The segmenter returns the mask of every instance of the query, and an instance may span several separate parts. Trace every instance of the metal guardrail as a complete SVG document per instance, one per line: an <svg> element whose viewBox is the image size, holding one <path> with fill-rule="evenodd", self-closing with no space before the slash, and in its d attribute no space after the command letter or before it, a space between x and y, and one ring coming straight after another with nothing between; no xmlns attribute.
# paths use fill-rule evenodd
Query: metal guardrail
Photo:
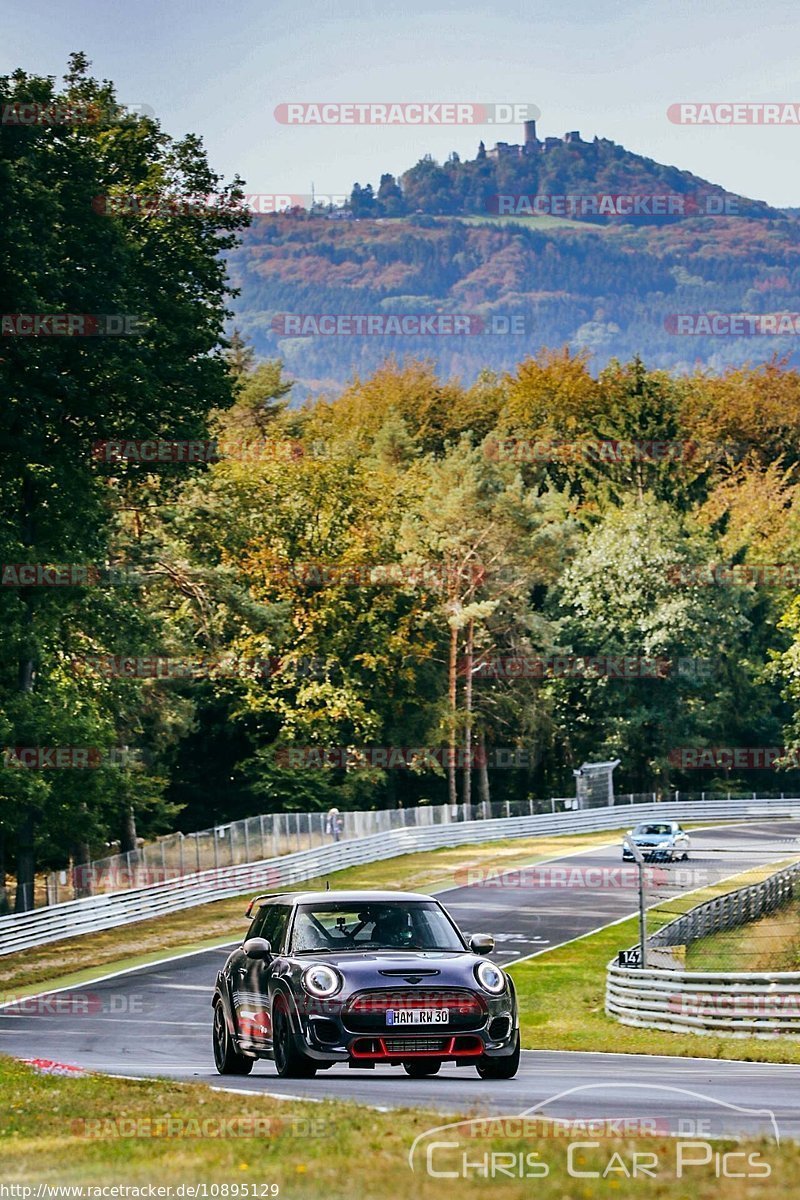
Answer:
<svg viewBox="0 0 800 1200"><path fill-rule="evenodd" d="M606 1011L624 1024L680 1032L734 1037L791 1035L800 1037L800 973L788 972L755 973L695 972L649 969L622 968L612 964L607 969Z"/></svg>
<svg viewBox="0 0 800 1200"><path fill-rule="evenodd" d="M575 812L432 824L424 828L398 829L246 864L206 871L137 889L85 898L0 918L0 955L170 913L255 890L280 889L354 865L378 861L417 851L510 838L618 829L630 824L632 808L637 817L670 815L676 819L699 818L706 820L800 814L800 800L708 800L700 813L696 803L662 802L581 810Z"/></svg>
<svg viewBox="0 0 800 1200"><path fill-rule="evenodd" d="M217 870L329 845L334 839L328 813L320 811L266 813L187 834L177 832L140 845L137 849L48 873L42 901L51 905L92 895L135 889L210 870ZM431 806L363 811L343 811L336 816L336 840L343 841L396 830L480 819L504 818L564 811L578 806L574 799L556 799Z"/></svg>
<svg viewBox="0 0 800 1200"><path fill-rule="evenodd" d="M327 845L333 840L327 812L270 812L190 833L176 832L139 845L137 849L48 873L44 888L35 889L34 904L55 904L87 896L139 888L212 869L216 870ZM520 800L363 811L344 811L337 815L337 838L342 841L397 829L465 821L507 818L578 810L576 798L525 799ZM612 802L618 806L658 801L657 793L620 794ZM687 795L677 793L663 800L668 803L693 799L704 805L706 793Z"/></svg>
<svg viewBox="0 0 800 1200"><path fill-rule="evenodd" d="M605 1011L624 1024L682 1032L740 1037L749 1036L773 1037L780 1035L800 1036L800 972L718 972L688 971L670 964L669 953L660 955L661 966L645 969L608 964ZM657 956L660 949L686 945L718 932L736 928L774 912L800 894L800 863L780 870L762 882L737 889L699 905L669 923L647 939L649 959Z"/></svg>

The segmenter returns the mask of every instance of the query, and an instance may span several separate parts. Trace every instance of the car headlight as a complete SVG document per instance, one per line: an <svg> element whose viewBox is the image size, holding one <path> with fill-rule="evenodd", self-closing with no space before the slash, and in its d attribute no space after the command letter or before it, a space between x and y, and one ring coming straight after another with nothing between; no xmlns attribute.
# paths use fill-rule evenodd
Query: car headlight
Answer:
<svg viewBox="0 0 800 1200"><path fill-rule="evenodd" d="M333 968L323 964L309 966L303 973L302 982L304 989L312 996L321 998L333 996L342 987L342 977Z"/></svg>
<svg viewBox="0 0 800 1200"><path fill-rule="evenodd" d="M500 968L488 961L482 961L475 966L475 975L482 988L491 994L498 995L506 989L506 977Z"/></svg>

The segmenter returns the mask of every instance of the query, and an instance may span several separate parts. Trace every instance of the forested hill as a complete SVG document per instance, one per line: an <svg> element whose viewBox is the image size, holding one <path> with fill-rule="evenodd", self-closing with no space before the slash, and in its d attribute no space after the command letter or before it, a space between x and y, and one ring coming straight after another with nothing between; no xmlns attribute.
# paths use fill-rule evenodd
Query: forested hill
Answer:
<svg viewBox="0 0 800 1200"><path fill-rule="evenodd" d="M733 215L763 218L779 214L763 202L734 194L690 172L638 155L604 137L585 142L578 132L517 145L501 143L487 151L482 141L475 159L462 161L455 153L442 166L427 155L398 179L383 173L378 186L355 184L347 207L355 217L393 217L422 213L432 215L479 215L509 213L563 216L595 223L662 223L694 215Z"/></svg>
<svg viewBox="0 0 800 1200"><path fill-rule="evenodd" d="M589 350L594 370L610 360L640 354L653 366L682 370L703 362L713 369L784 354L795 360L796 334L741 336L677 333L675 314L800 312L800 225L796 216L728 193L686 172L657 164L604 140L557 145L534 156L515 150L460 163L455 157L441 166L426 158L397 180L385 175L373 193L357 186L349 204L339 209L256 217L230 262L233 281L242 291L235 304L237 324L262 356L281 357L299 383L313 390L338 387L355 373L368 374L389 354L432 358L443 377L455 375L469 382L484 368L502 371L544 346ZM471 321L468 334L388 332L360 334L357 321L322 334L314 320L300 324L306 336L293 336L298 324L285 321L285 315L468 314L485 322ZM557 197L621 197L645 197L684 198L684 213L579 216L580 205L572 201L573 217L494 214L512 196L515 214L525 213L527 196L542 207Z"/></svg>

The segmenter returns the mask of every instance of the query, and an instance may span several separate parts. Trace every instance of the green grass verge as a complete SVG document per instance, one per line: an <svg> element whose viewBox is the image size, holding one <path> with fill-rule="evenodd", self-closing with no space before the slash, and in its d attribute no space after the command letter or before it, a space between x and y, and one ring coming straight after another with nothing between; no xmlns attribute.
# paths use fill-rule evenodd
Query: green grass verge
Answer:
<svg viewBox="0 0 800 1200"><path fill-rule="evenodd" d="M490 1194L513 1200L590 1200L594 1197L651 1197L655 1200L710 1200L723 1192L727 1200L786 1200L796 1196L800 1167L800 1147L796 1144L740 1143L734 1149L758 1154L771 1171L768 1179L717 1179L714 1162L691 1170L689 1178L675 1179L676 1144L668 1138L602 1139L597 1148L578 1154L574 1170L602 1172L617 1152L616 1171L605 1179L578 1179L567 1174L567 1148L565 1138L517 1137L500 1136L463 1139L460 1146L472 1164L494 1151L519 1157L536 1154L549 1171L545 1178L484 1177L473 1168L465 1178L433 1178L426 1170L423 1152L413 1173L407 1159L414 1139L447 1119L408 1109L380 1112L345 1102L308 1103L213 1091L205 1086L162 1081L135 1082L99 1076L79 1078L44 1076L21 1064L0 1057L0 1182L7 1186L147 1187L178 1188L182 1185L223 1185L213 1194L224 1198L271 1196L270 1185L277 1187L280 1200L451 1200L479 1200ZM630 1163L634 1149L657 1155L658 1179L624 1179L617 1163ZM443 1159L441 1150L431 1163L436 1171L462 1165L459 1150ZM734 1148L730 1143L716 1143L715 1150Z"/></svg>
<svg viewBox="0 0 800 1200"><path fill-rule="evenodd" d="M543 1049L718 1058L781 1063L800 1063L800 1043L790 1040L736 1039L671 1032L624 1025L604 1013L606 966L619 950L638 943L638 918L632 918L507 968L515 981L518 992L523 1047L531 1049ZM755 867L741 876L668 901L648 912L648 933L654 932L677 915L714 896L757 881L778 869L779 863Z"/></svg>
<svg viewBox="0 0 800 1200"><path fill-rule="evenodd" d="M0 958L0 1000L23 996L46 987L72 986L127 967L143 965L167 956L220 945L238 938L246 927L244 913L252 888L242 896L202 905L164 916L60 941ZM552 857L609 844L619 837L613 832L510 839L422 852L349 868L294 886L310 889L324 887L325 877L337 888L379 888L432 891L457 885L468 868L499 869L528 865Z"/></svg>

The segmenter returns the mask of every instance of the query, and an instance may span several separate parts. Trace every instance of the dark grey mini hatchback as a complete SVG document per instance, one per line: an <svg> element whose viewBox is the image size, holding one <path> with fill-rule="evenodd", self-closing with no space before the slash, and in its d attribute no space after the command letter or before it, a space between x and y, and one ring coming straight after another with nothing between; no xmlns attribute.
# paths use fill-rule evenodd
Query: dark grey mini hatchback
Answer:
<svg viewBox="0 0 800 1200"><path fill-rule="evenodd" d="M486 957L495 949L492 936L476 933L468 943L443 906L431 897L413 893L366 891L326 891L260 896L251 902L246 915L253 918L245 941L229 957L217 978L213 998L213 1051L218 1073L247 1075L258 1058L273 1059L280 1077L307 1077L338 1064L373 1070L376 1064L401 1065L413 1078L436 1074L444 1060L475 1068L483 1079L510 1079L518 1072L520 1044L516 997L511 977Z"/></svg>

